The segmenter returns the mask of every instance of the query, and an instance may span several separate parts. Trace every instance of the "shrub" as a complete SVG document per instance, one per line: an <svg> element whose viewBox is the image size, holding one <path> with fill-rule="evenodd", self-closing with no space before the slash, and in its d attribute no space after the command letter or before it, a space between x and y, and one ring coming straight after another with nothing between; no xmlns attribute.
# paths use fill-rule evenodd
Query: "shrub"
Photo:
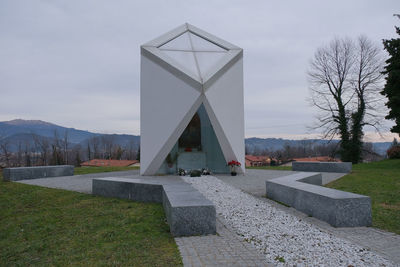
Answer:
<svg viewBox="0 0 400 267"><path fill-rule="evenodd" d="M201 175L201 171L199 170L192 170L190 173L190 177L200 177Z"/></svg>
<svg viewBox="0 0 400 267"><path fill-rule="evenodd" d="M396 145L398 146L393 146L387 150L387 154L390 159L400 159L400 145Z"/></svg>

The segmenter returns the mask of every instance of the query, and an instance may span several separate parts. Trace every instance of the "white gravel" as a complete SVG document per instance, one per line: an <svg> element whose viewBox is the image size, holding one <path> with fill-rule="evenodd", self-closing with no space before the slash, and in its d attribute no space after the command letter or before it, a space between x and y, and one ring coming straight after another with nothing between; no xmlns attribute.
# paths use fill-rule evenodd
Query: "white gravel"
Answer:
<svg viewBox="0 0 400 267"><path fill-rule="evenodd" d="M277 209L268 203L241 191L212 176L204 176L200 177L181 177L189 183L215 204L218 215L223 217L228 225L244 240L251 243L265 255L267 261L276 265L305 266L395 266L395 264L368 250L343 239L337 237L282 210ZM280 263L279 259L285 261Z"/></svg>

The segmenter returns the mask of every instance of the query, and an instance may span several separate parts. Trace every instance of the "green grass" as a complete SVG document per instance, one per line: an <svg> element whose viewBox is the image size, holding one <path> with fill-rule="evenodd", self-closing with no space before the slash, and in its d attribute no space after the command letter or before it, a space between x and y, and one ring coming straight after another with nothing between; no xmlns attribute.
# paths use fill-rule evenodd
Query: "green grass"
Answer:
<svg viewBox="0 0 400 267"><path fill-rule="evenodd" d="M353 171L349 174L327 185L327 187L334 188L340 190L366 195L370 196L372 201L372 208L373 226L382 229L400 234L400 159L394 159L377 162L353 165Z"/></svg>
<svg viewBox="0 0 400 267"><path fill-rule="evenodd" d="M290 166L259 166L255 167L246 167L246 169L259 169L276 170L292 170L292 167Z"/></svg>
<svg viewBox="0 0 400 267"><path fill-rule="evenodd" d="M74 174L77 175L85 174L98 173L107 172L122 171L137 170L140 168L138 167L109 167L105 166L107 167L75 167L74 170Z"/></svg>
<svg viewBox="0 0 400 267"><path fill-rule="evenodd" d="M110 198L97 197L90 195L11 182L0 181L0 265L9 266L174 266L182 266L178 249L166 223L162 206L158 204L148 204Z"/></svg>

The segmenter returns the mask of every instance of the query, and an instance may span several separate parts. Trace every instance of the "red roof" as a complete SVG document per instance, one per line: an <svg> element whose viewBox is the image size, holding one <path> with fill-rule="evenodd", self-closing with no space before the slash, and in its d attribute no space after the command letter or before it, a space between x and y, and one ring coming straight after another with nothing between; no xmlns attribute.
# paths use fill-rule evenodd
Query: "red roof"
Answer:
<svg viewBox="0 0 400 267"><path fill-rule="evenodd" d="M245 159L253 162L256 162L269 161L269 157L267 156L259 156L247 155L246 154Z"/></svg>
<svg viewBox="0 0 400 267"><path fill-rule="evenodd" d="M300 158L296 158L292 159L295 161L304 162L336 162L340 161L340 160L332 158L328 156L322 156L318 157L314 157Z"/></svg>
<svg viewBox="0 0 400 267"><path fill-rule="evenodd" d="M122 167L129 166L140 162L137 160L115 160L97 159L92 159L94 160L87 161L82 163L81 166L90 166L99 167L103 166Z"/></svg>

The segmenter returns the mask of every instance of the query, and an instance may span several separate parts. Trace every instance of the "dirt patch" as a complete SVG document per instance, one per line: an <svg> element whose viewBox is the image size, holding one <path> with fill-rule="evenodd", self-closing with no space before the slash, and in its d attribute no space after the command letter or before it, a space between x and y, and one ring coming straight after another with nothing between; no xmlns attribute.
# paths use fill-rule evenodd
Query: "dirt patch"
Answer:
<svg viewBox="0 0 400 267"><path fill-rule="evenodd" d="M400 204L391 205L391 204L384 203L380 203L379 205L384 208L386 209L400 211Z"/></svg>

